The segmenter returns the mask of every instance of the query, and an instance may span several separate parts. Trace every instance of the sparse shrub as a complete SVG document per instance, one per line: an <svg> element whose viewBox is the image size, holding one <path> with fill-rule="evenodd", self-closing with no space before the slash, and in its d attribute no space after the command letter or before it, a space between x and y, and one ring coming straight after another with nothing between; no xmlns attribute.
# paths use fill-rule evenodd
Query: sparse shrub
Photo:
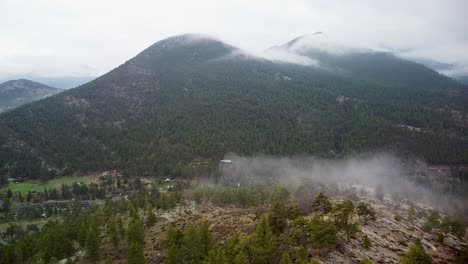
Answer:
<svg viewBox="0 0 468 264"><path fill-rule="evenodd" d="M394 217L394 218L396 221L400 221L404 219L403 218L399 213L396 213Z"/></svg>
<svg viewBox="0 0 468 264"><path fill-rule="evenodd" d="M448 216L446 217L445 217L440 225L442 231L446 233L450 233L458 237L462 237L464 236L466 227L464 222L463 219L455 217Z"/></svg>
<svg viewBox="0 0 468 264"><path fill-rule="evenodd" d="M458 253L457 256L454 261L455 264L464 264L468 263L468 246L467 246Z"/></svg>
<svg viewBox="0 0 468 264"><path fill-rule="evenodd" d="M432 227L438 227L440 223L440 215L437 211L433 211L428 217L428 221Z"/></svg>
<svg viewBox="0 0 468 264"><path fill-rule="evenodd" d="M370 239L366 234L363 239L363 245L366 249L370 249L368 248L372 247L372 243Z"/></svg>
<svg viewBox="0 0 468 264"><path fill-rule="evenodd" d="M358 263L361 264L372 264L373 263L369 258L365 258L363 259Z"/></svg>
<svg viewBox="0 0 468 264"><path fill-rule="evenodd" d="M432 231L433 227L429 221L425 222L421 227L421 230L425 232L430 233Z"/></svg>
<svg viewBox="0 0 468 264"><path fill-rule="evenodd" d="M310 262L310 264L319 264L322 262L320 260L316 259L312 259Z"/></svg>
<svg viewBox="0 0 468 264"><path fill-rule="evenodd" d="M284 252L283 252L280 262L280 264L292 264L292 261L288 252L286 251Z"/></svg>
<svg viewBox="0 0 468 264"><path fill-rule="evenodd" d="M157 218L153 210L150 210L148 213L147 223L149 227L150 227L154 226L157 221Z"/></svg>
<svg viewBox="0 0 468 264"><path fill-rule="evenodd" d="M364 202L360 202L358 206L357 207L357 213L360 218L363 217L364 219L364 224L367 224L368 220L375 220L376 218L376 214L374 208L368 203Z"/></svg>
<svg viewBox="0 0 468 264"><path fill-rule="evenodd" d="M422 244L420 239L417 239L414 244L409 247L409 249L403 256L400 260L400 264L432 264L432 257L428 254L426 252Z"/></svg>
<svg viewBox="0 0 468 264"><path fill-rule="evenodd" d="M442 233L438 233L437 242L441 243L442 244L444 243L445 235Z"/></svg>
<svg viewBox="0 0 468 264"><path fill-rule="evenodd" d="M421 209L421 210L417 212L416 216L418 219L422 218L427 217L427 212L423 209Z"/></svg>

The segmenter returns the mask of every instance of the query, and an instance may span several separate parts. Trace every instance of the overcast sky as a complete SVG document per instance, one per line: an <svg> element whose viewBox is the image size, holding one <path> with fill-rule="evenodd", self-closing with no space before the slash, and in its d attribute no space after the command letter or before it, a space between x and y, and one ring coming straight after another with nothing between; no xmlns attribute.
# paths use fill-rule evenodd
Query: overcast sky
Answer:
<svg viewBox="0 0 468 264"><path fill-rule="evenodd" d="M188 32L212 35L238 47L257 52L274 45L281 44L301 35L318 31L324 32L323 37L343 45L379 49L391 49L408 58L432 60L455 65L445 69L446 74L468 73L468 0L427 0L415 1L403 0L381 1L372 0L364 1L248 0L222 1L136 0L127 1L111 0L0 0L0 78L11 76L31 75L52 77L69 76L98 76L119 65L153 43L164 38Z"/></svg>

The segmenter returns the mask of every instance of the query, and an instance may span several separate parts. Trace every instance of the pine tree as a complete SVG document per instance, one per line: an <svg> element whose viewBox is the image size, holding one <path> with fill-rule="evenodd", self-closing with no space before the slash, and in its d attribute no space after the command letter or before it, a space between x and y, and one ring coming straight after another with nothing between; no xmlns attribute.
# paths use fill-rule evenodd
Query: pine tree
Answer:
<svg viewBox="0 0 468 264"><path fill-rule="evenodd" d="M123 222L121 217L117 217L116 224L117 230L120 237L120 238L124 238L125 236L125 229L123 225Z"/></svg>
<svg viewBox="0 0 468 264"><path fill-rule="evenodd" d="M86 243L86 241L88 233L88 223L87 221L83 221L79 224L78 231L78 235L77 233L79 245L82 247L85 247Z"/></svg>
<svg viewBox="0 0 468 264"><path fill-rule="evenodd" d="M430 264L434 261L432 261L432 257L426 253L420 239L417 239L414 244L410 246L408 251L403 256L400 261L401 264Z"/></svg>
<svg viewBox="0 0 468 264"><path fill-rule="evenodd" d="M199 228L198 232L198 236L202 250L203 255L207 255L214 245L214 239L212 234L210 230L209 231L209 226L207 222L203 222Z"/></svg>
<svg viewBox="0 0 468 264"><path fill-rule="evenodd" d="M282 233L286 227L287 221L287 214L285 206L282 203L276 202L272 204L270 216L269 216L273 231L278 234L278 233Z"/></svg>
<svg viewBox="0 0 468 264"><path fill-rule="evenodd" d="M296 264L308 264L308 255L307 251L303 245L301 245L298 249L296 253L296 258L294 262Z"/></svg>
<svg viewBox="0 0 468 264"><path fill-rule="evenodd" d="M256 228L251 240L250 249L253 262L259 264L266 263L264 264L270 263L273 255L276 248L276 243L274 234L270 225L268 215L264 214L260 218L258 224L257 222Z"/></svg>
<svg viewBox="0 0 468 264"><path fill-rule="evenodd" d="M319 251L323 251L335 246L338 241L338 231L336 228L334 223L330 221L321 219L320 217L316 216L309 222L306 228L307 229L312 246Z"/></svg>
<svg viewBox="0 0 468 264"><path fill-rule="evenodd" d="M314 212L318 212L319 215L322 216L329 213L332 209L332 205L327 196L322 193L319 193L319 194L314 200L312 205L313 209Z"/></svg>
<svg viewBox="0 0 468 264"><path fill-rule="evenodd" d="M280 262L280 264L292 264L292 261L288 252L286 251L284 252L283 252Z"/></svg>
<svg viewBox="0 0 468 264"><path fill-rule="evenodd" d="M176 244L172 244L168 249L166 255L165 264L183 264L183 260L179 248Z"/></svg>
<svg viewBox="0 0 468 264"><path fill-rule="evenodd" d="M190 225L185 231L182 241L182 245L181 252L185 263L200 263L205 255L203 245L201 243L199 235L199 231L194 225Z"/></svg>
<svg viewBox="0 0 468 264"><path fill-rule="evenodd" d="M93 224L91 224L87 234L85 246L86 250L86 254L88 258L90 261L95 262L99 259L100 250L100 246L99 233L97 225Z"/></svg>
<svg viewBox="0 0 468 264"><path fill-rule="evenodd" d="M129 247L128 253L127 264L144 264L146 263L146 259L144 255L143 245L137 242L132 242Z"/></svg>
<svg viewBox="0 0 468 264"><path fill-rule="evenodd" d="M128 228L127 236L128 238L128 243L130 246L133 242L138 243L142 245L144 242L144 231L142 223L140 219L139 218L135 218L130 221Z"/></svg>
<svg viewBox="0 0 468 264"><path fill-rule="evenodd" d="M240 251L236 256L234 260L234 264L248 264L249 262L247 256L244 251Z"/></svg>
<svg viewBox="0 0 468 264"><path fill-rule="evenodd" d="M368 220L374 220L376 219L375 215L376 215L375 211L371 205L365 202L360 202L356 209L357 213L360 218L363 217L364 219L364 224L368 224Z"/></svg>
<svg viewBox="0 0 468 264"><path fill-rule="evenodd" d="M112 245L117 246L119 241L117 229L115 221L115 218L111 217L108 222L106 226L106 234L112 244Z"/></svg>
<svg viewBox="0 0 468 264"><path fill-rule="evenodd" d="M228 263L227 260L225 253L222 249L218 248L211 249L207 256L203 263L206 264L219 264Z"/></svg>
<svg viewBox="0 0 468 264"><path fill-rule="evenodd" d="M368 249L368 248L372 247L372 242L366 234L363 239L363 244L364 248Z"/></svg>
<svg viewBox="0 0 468 264"><path fill-rule="evenodd" d="M153 225L157 222L157 218L153 210L149 210L147 221L149 227L155 226Z"/></svg>
<svg viewBox="0 0 468 264"><path fill-rule="evenodd" d="M344 229L349 223L353 215L354 211L354 206L353 202L349 200L345 200L345 201L339 203L335 203L333 210L333 214L335 221L336 226L340 229Z"/></svg>

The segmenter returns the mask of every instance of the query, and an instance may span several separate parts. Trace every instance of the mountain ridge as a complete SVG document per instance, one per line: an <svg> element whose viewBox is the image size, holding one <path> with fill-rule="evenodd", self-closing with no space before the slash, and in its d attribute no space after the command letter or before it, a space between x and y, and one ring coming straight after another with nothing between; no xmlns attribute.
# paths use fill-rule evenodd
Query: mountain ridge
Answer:
<svg viewBox="0 0 468 264"><path fill-rule="evenodd" d="M217 40L184 35L157 42L113 70L94 80L78 87L0 115L0 172L9 176L50 177L54 174L69 174L79 171L118 169L137 174L192 175L207 170L212 171L225 153L283 155L311 154L330 158L378 149L395 150L404 154L421 157L430 162L465 163L468 159L464 150L468 145L465 120L467 108L463 103L467 97L466 91L460 90L456 84L441 77L437 80L444 88L434 85L413 87L410 78L407 85L396 85L392 82L371 81L314 67L288 63L278 63L251 56L231 57L240 50ZM192 160L200 156L212 161L209 168L193 166ZM377 68L386 61L371 61Z"/></svg>
<svg viewBox="0 0 468 264"><path fill-rule="evenodd" d="M8 110L30 102L35 101L60 92L61 90L57 88L52 87L36 82L26 79L18 79L16 80L11 80L0 84L0 112Z"/></svg>

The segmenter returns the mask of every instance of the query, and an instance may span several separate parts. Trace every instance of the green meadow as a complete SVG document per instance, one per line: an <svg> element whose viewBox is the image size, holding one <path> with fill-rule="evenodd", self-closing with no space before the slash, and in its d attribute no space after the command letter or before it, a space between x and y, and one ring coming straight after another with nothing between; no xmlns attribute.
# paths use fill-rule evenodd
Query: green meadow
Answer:
<svg viewBox="0 0 468 264"><path fill-rule="evenodd" d="M9 188L13 193L20 192L25 195L29 191L33 192L36 191L43 191L45 188L49 190L55 188L60 188L61 185L64 184L71 186L75 182L82 182L87 183L91 180L86 176L78 176L76 177L66 177L54 179L47 182L43 183L39 181L28 181L21 183L10 182L6 187L0 189L0 193L5 193Z"/></svg>

